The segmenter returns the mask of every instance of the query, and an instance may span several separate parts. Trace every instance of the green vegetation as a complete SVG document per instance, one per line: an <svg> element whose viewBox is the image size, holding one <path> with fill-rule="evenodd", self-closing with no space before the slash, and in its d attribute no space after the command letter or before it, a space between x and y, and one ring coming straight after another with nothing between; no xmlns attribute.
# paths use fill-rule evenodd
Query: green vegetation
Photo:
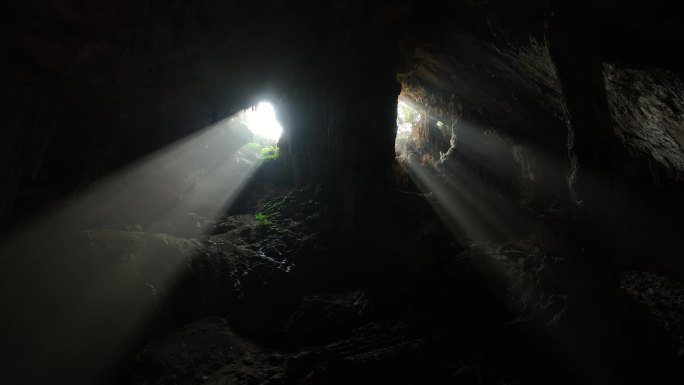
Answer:
<svg viewBox="0 0 684 385"><path fill-rule="evenodd" d="M410 106L402 101L399 101L397 111L397 140L402 141L407 140L410 135L413 128L418 125L422 118L420 113Z"/></svg>
<svg viewBox="0 0 684 385"><path fill-rule="evenodd" d="M265 160L265 161L278 159L279 154L278 147L277 146L273 146L269 147L261 148L260 153L261 158Z"/></svg>
<svg viewBox="0 0 684 385"><path fill-rule="evenodd" d="M250 154L254 157L266 161L270 161L278 159L279 155L279 150L277 146L273 145L264 144L263 142L257 140L246 144L240 150L245 154Z"/></svg>
<svg viewBox="0 0 684 385"><path fill-rule="evenodd" d="M272 223L267 217L264 213L263 213L260 212L255 214L255 218L258 223L258 224L265 225L269 225Z"/></svg>

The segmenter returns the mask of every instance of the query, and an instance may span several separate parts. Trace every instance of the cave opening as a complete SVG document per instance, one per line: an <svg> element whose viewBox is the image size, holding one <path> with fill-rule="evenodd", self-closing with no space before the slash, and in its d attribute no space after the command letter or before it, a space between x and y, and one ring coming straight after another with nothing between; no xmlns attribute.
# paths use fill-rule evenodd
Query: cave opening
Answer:
<svg viewBox="0 0 684 385"><path fill-rule="evenodd" d="M423 118L421 114L414 108L401 99L399 99L397 105L397 130L395 144L395 151L397 155L401 155L407 152L407 146L416 127L420 123Z"/></svg>
<svg viewBox="0 0 684 385"><path fill-rule="evenodd" d="M395 143L395 155L403 159L413 159L425 165L437 165L449 151L455 151L457 136L455 127L458 120L458 113L451 111L446 113L428 105L413 100L410 95L417 94L405 85L397 102L396 132ZM442 120L450 122L450 124L445 124Z"/></svg>
<svg viewBox="0 0 684 385"><path fill-rule="evenodd" d="M242 112L241 117L247 126L254 135L254 141L261 144L270 145L275 145L281 136L282 131L282 127L280 123L277 119L275 110L272 104L266 101L260 101L254 106Z"/></svg>
<svg viewBox="0 0 684 385"><path fill-rule="evenodd" d="M279 154L278 143L283 130L281 125L276 116L275 108L269 101L261 101L254 105L224 120L220 124L230 126L232 130L242 130L241 134L243 139L246 143L241 142L238 156L249 161L261 164L265 161L272 161L277 159Z"/></svg>

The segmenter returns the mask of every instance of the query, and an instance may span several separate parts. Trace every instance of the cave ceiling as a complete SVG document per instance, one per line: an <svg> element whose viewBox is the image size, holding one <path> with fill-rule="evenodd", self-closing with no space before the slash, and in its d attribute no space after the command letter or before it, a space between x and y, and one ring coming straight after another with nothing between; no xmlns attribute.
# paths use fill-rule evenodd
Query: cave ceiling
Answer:
<svg viewBox="0 0 684 385"><path fill-rule="evenodd" d="M487 128L494 128L511 137L542 146L549 142L544 136L556 136L565 129L561 94L545 39L547 24L553 13L547 2L533 0L521 2L491 1L434 2L338 1L249 1L175 0L118 1L32 0L5 5L3 35L11 54L5 65L4 85L20 82L38 90L49 99L56 100L62 120L73 121L76 115L86 128L95 125L128 126L133 138L140 129L153 125L170 140L248 106L264 95L285 95L297 92L300 82L312 82L323 76L335 76L339 68L370 65L378 57L388 58L380 67L395 71L419 100L421 90L425 103L443 115L457 114ZM603 61L638 67L662 67L679 72L683 67L676 54L684 45L684 35L675 15L673 2L629 1L605 1L569 7L562 17L581 19L576 24L593 30ZM367 60L362 59L369 50L387 50Z"/></svg>

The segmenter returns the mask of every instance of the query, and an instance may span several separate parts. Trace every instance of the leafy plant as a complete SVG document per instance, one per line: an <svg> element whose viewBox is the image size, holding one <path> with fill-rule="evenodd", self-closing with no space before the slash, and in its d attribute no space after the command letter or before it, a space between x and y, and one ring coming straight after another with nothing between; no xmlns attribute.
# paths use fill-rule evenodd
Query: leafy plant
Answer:
<svg viewBox="0 0 684 385"><path fill-rule="evenodd" d="M267 217L264 213L263 213L260 212L255 214L255 218L258 224L265 225L269 225L272 223Z"/></svg>
<svg viewBox="0 0 684 385"><path fill-rule="evenodd" d="M416 110L404 102L399 100L398 104L397 115L397 140L404 141L408 139L414 127L419 124L422 118L421 114Z"/></svg>
<svg viewBox="0 0 684 385"><path fill-rule="evenodd" d="M276 146L272 146L270 147L266 147L261 149L260 154L262 159L267 160L274 160L278 159L279 154L278 147Z"/></svg>

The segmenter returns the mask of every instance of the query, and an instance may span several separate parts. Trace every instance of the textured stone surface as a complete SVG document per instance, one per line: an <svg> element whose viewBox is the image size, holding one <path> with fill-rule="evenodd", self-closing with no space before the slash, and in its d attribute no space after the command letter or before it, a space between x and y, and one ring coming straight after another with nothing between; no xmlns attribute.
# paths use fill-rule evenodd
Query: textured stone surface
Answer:
<svg viewBox="0 0 684 385"><path fill-rule="evenodd" d="M629 69L614 65L604 65L607 91L616 133L631 151L647 157L662 167L669 169L677 179L681 179L684 172L684 83L680 75L664 70Z"/></svg>

